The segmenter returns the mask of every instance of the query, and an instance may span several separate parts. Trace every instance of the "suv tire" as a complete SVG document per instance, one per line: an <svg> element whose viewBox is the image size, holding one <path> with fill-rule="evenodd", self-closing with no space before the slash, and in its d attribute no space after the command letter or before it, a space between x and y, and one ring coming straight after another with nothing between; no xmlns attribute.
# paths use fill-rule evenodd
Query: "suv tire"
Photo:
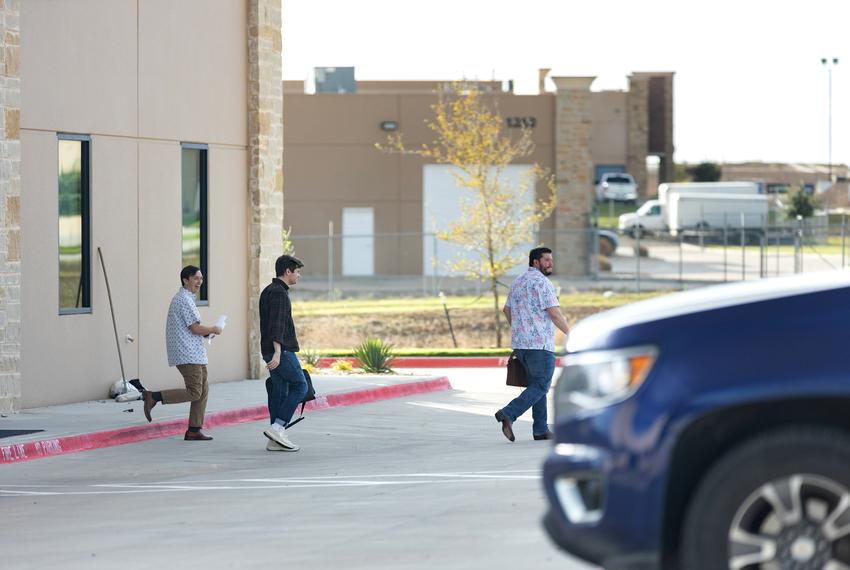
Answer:
<svg viewBox="0 0 850 570"><path fill-rule="evenodd" d="M781 568L819 569L834 561L850 566L850 437L846 432L825 428L799 426L766 433L738 446L718 460L701 481L685 515L679 554L680 568L690 570Z"/></svg>

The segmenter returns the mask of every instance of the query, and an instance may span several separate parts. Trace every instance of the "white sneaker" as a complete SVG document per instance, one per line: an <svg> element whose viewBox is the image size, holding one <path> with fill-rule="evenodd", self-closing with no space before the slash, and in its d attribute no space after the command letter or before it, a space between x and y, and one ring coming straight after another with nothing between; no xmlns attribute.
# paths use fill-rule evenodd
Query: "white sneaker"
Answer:
<svg viewBox="0 0 850 570"><path fill-rule="evenodd" d="M268 439L283 447L288 451L296 451L300 449L300 447L289 440L285 432L285 428L277 424L273 424L263 432Z"/></svg>
<svg viewBox="0 0 850 570"><path fill-rule="evenodd" d="M283 446L269 439L266 446L266 451L282 451L286 452L289 451L297 451L297 449L291 449Z"/></svg>

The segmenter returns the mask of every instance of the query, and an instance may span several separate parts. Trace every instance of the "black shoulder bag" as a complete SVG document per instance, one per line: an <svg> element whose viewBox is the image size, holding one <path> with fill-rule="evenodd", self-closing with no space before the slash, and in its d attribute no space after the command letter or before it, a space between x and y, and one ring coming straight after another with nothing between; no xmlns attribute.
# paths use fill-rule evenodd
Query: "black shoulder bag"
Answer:
<svg viewBox="0 0 850 570"><path fill-rule="evenodd" d="M316 394L310 374L307 370L302 369L307 385L307 391L301 402L300 417L295 420L288 423L285 429L288 429L304 419L304 409L307 402L316 399ZM269 378L265 381L265 385L269 399L271 396L271 378Z"/></svg>

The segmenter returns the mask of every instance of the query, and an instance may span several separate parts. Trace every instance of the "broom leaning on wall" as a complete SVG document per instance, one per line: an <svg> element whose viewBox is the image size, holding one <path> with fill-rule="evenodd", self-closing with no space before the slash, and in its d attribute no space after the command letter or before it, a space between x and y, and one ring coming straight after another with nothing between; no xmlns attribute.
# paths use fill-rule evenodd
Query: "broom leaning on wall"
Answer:
<svg viewBox="0 0 850 570"><path fill-rule="evenodd" d="M139 379L132 379L128 381L125 374L120 343L118 336L115 314L107 272L102 252L99 246L97 250L105 281L114 334L120 367L121 378L113 383L110 388L109 394L118 402L124 402L141 399L141 391L144 389ZM133 338L128 336L129 342L133 342Z"/></svg>

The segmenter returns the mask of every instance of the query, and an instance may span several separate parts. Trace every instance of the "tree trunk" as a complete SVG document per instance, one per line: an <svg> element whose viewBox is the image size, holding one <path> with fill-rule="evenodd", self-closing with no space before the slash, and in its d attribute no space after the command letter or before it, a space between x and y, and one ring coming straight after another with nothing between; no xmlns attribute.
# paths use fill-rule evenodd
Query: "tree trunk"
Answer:
<svg viewBox="0 0 850 570"><path fill-rule="evenodd" d="M501 321L499 303L498 285L496 279L491 279L491 289L494 299L494 319L496 331L496 344L497 348L502 348Z"/></svg>

